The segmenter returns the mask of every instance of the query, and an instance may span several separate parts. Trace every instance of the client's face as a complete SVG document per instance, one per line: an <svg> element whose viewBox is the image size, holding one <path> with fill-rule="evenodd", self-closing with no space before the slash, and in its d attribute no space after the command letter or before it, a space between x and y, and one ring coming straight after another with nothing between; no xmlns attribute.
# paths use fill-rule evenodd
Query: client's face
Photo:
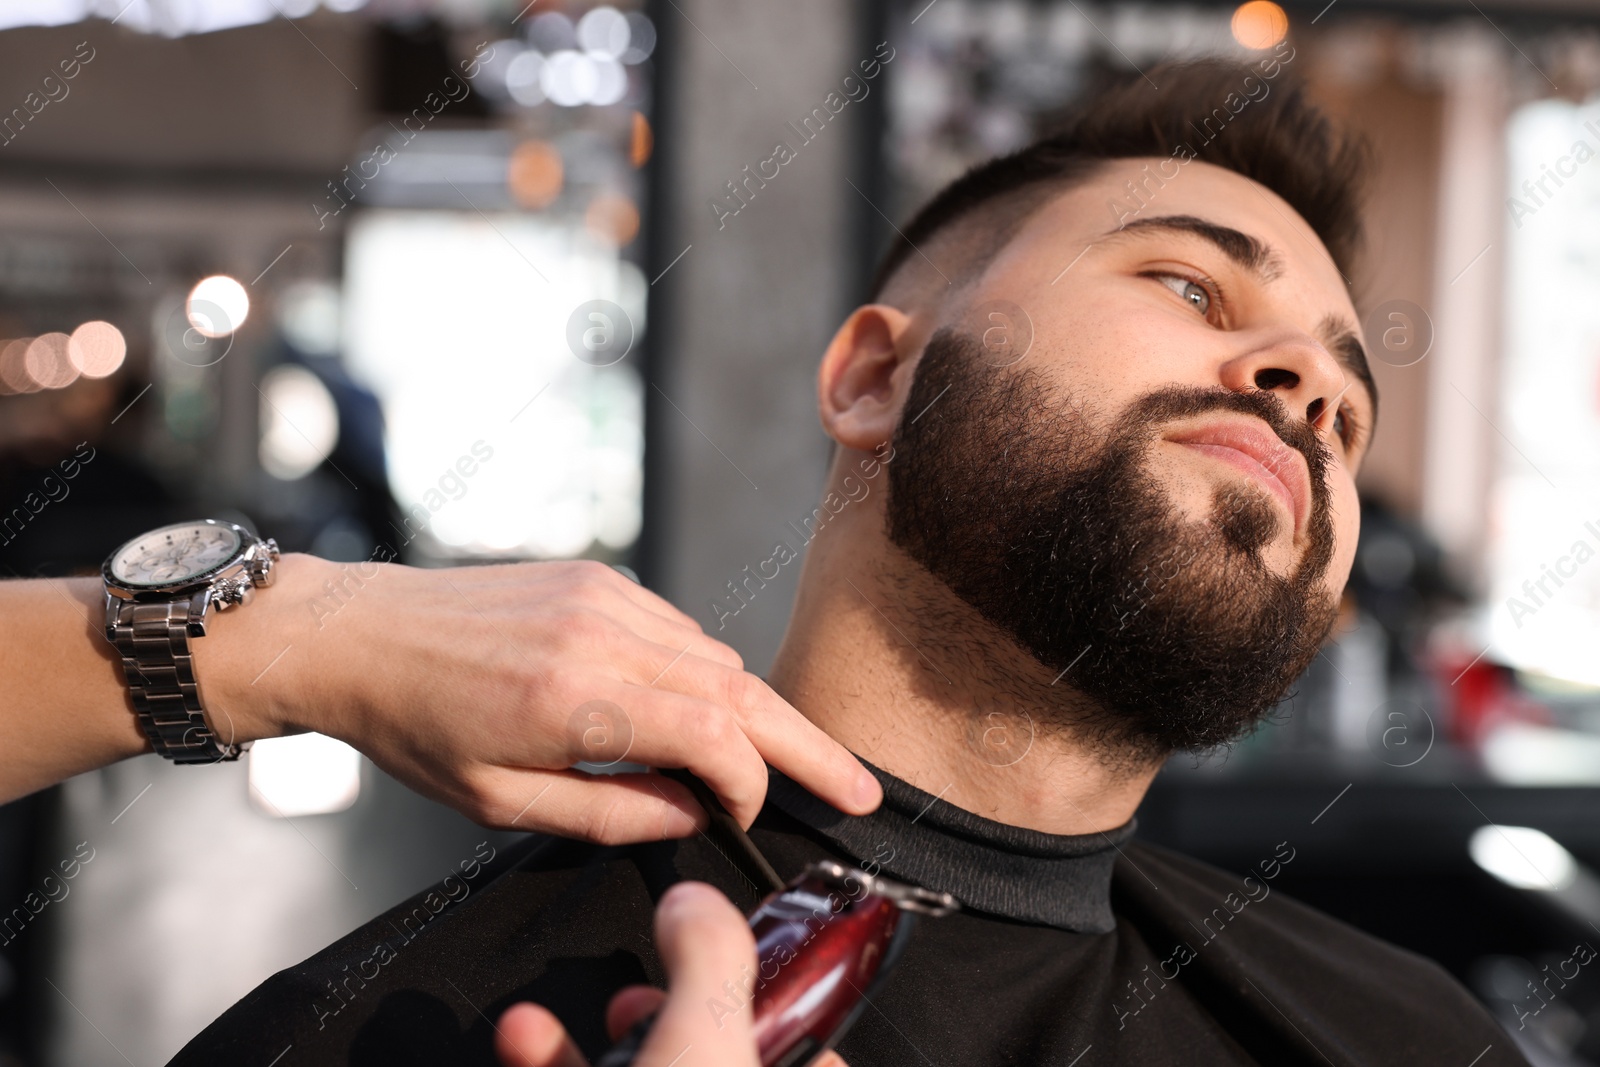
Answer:
<svg viewBox="0 0 1600 1067"><path fill-rule="evenodd" d="M1327 637L1353 554L1359 519L1353 479L1375 413L1345 285L1314 234L1281 199L1228 171L1190 162L1120 229L1107 206L1139 172L1140 162L1120 164L1041 209L977 282L969 303L927 341L898 425L888 504L889 537L1073 690L1092 698L1092 712L1065 700L1077 729L1148 752L1213 745L1237 736L1281 698ZM1014 364L1021 324L989 317L994 301L1008 301L1032 319L1032 348Z"/></svg>

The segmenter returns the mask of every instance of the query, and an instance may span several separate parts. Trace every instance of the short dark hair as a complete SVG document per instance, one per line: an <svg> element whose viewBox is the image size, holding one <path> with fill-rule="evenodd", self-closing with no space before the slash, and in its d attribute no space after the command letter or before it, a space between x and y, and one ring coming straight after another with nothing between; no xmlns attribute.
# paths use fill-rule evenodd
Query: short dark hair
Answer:
<svg viewBox="0 0 1600 1067"><path fill-rule="evenodd" d="M915 214L883 256L872 282L871 297L878 298L901 267L936 235L957 223L980 219L984 224L955 267L964 280L981 270L1039 206L1066 187L1086 179L1109 160L1142 157L1193 158L1234 171L1270 189L1285 200L1315 231L1348 281L1362 241L1361 200L1369 156L1365 141L1341 132L1309 98L1303 84L1289 77L1273 85L1292 53L1248 65L1219 59L1167 64L1105 90L1084 102L1066 125L1011 154L976 165L940 191Z"/></svg>

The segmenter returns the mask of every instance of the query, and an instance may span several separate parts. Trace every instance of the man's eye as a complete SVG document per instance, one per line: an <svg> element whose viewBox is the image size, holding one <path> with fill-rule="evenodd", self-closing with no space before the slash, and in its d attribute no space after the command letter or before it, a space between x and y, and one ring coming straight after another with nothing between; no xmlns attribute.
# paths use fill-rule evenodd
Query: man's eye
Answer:
<svg viewBox="0 0 1600 1067"><path fill-rule="evenodd" d="M1341 405L1334 418L1331 428L1344 445L1347 450L1353 448L1360 437L1362 426L1356 413L1349 406Z"/></svg>
<svg viewBox="0 0 1600 1067"><path fill-rule="evenodd" d="M1211 295L1205 287L1183 276L1167 274L1157 274L1156 279L1169 288L1177 295L1191 305L1203 316L1209 313L1212 300Z"/></svg>

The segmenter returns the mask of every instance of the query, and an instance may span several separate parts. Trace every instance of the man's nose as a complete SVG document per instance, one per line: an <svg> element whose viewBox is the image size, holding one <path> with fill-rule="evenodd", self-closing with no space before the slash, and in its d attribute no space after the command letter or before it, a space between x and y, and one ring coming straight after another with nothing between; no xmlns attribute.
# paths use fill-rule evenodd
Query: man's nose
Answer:
<svg viewBox="0 0 1600 1067"><path fill-rule="evenodd" d="M1223 386L1236 392L1269 391L1284 402L1292 415L1316 426L1346 387L1346 377L1332 354L1314 338L1302 332L1284 332L1266 338L1246 351L1228 360L1221 368L1220 379Z"/></svg>

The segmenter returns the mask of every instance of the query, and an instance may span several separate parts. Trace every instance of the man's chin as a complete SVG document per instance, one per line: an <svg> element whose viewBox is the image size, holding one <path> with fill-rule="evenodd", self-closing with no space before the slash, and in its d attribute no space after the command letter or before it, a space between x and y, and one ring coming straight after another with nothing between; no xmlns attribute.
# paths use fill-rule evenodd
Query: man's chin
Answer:
<svg viewBox="0 0 1600 1067"><path fill-rule="evenodd" d="M1254 556L1264 570L1276 577L1291 580L1295 579L1304 563L1306 553L1304 547L1284 540L1275 538L1271 544L1255 552Z"/></svg>
<svg viewBox="0 0 1600 1067"><path fill-rule="evenodd" d="M1315 545L1309 543L1303 538L1274 537L1272 541L1251 554L1257 565L1268 574L1298 584L1317 584L1325 595L1332 597L1337 595L1327 581L1328 561Z"/></svg>

